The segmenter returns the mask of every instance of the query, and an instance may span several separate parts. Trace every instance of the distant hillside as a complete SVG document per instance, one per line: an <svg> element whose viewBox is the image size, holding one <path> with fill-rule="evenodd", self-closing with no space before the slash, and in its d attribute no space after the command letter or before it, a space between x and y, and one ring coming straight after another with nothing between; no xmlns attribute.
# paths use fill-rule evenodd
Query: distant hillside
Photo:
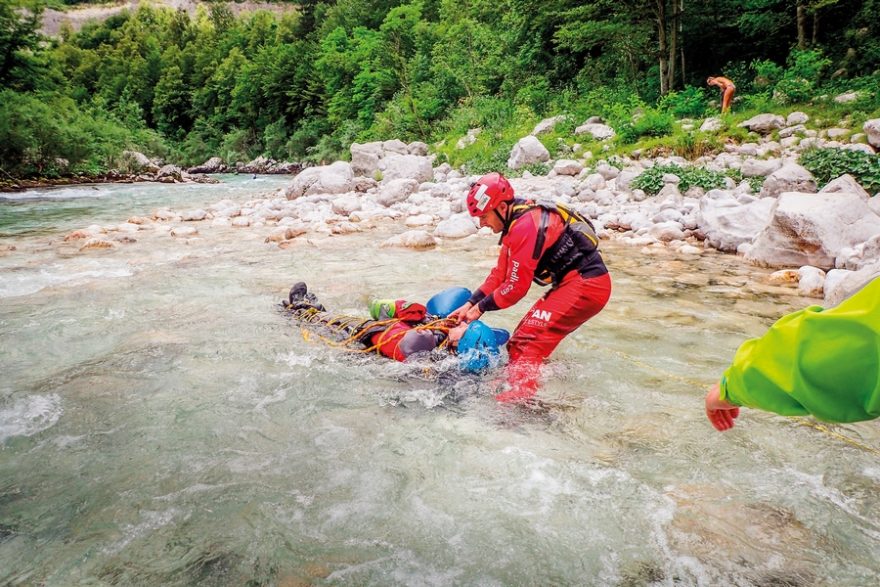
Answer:
<svg viewBox="0 0 880 587"><path fill-rule="evenodd" d="M115 4L109 4L79 5L64 11L49 9L44 10L41 32L49 36L57 36L63 24L68 23L75 32L88 22L93 21L102 21L124 10L134 11L141 4L141 0L129 0ZM226 5L234 15L249 11L264 10L279 13L297 10L297 5L285 3L255 2L247 1L245 2L230 2ZM144 0L146 4L186 10L190 15L194 14L198 5L207 3L194 0Z"/></svg>

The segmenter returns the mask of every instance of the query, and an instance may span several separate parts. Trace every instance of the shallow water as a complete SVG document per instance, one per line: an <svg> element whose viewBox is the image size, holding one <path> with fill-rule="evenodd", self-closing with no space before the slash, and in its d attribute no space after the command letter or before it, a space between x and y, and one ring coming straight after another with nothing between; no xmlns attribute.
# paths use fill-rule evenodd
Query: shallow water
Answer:
<svg viewBox="0 0 880 587"><path fill-rule="evenodd" d="M176 240L159 231L140 231L136 242L111 251L80 253L60 239L66 232L95 223L118 223L162 204L191 209L224 198L246 200L285 183L269 177L259 189L242 176L192 190L156 185L98 186L86 212L70 199L0 201L3 234L0 264L0 584L325 585L869 585L880 574L880 435L874 422L818 430L801 421L745 410L736 429L722 436L704 420L701 397L744 338L757 335L784 312L814 302L766 285L766 271L744 266L734 257L678 258L608 243L605 248L615 290L608 308L562 344L547 369L540 411L496 405L491 376L440 387L418 368L328 348L275 311L291 282L304 278L330 309L363 315L372 296L422 300L448 285L476 286L494 261L493 239L481 236L422 251L377 248L400 224L354 235L301 237L287 250L263 242L268 229L211 228L200 222L198 239ZM512 328L526 308L525 303L486 318L494 325ZM60 211L46 216L36 208L19 217L23 205Z"/></svg>

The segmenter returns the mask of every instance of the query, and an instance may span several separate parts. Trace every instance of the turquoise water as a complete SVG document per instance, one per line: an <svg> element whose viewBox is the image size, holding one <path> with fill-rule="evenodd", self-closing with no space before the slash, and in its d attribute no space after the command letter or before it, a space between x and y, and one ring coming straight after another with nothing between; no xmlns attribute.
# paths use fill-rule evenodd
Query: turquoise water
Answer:
<svg viewBox="0 0 880 587"><path fill-rule="evenodd" d="M162 205L190 209L227 198L245 201L285 184L284 178L270 178L258 189L248 177L232 177L215 186L98 186L94 198L0 202L0 341L0 585L871 585L880 572L880 436L875 422L832 428L837 436L788 419L746 410L733 432L717 434L702 415L702 396L744 338L760 334L777 316L812 302L766 284L766 271L743 266L736 257L679 258L609 243L604 250L616 284L610 306L561 345L546 372L540 411L497 405L491 397L493 376L440 386L415 367L344 352L305 335L275 308L292 282L304 278L330 309L363 315L371 297L403 297L421 301L451 284L474 287L493 264L493 238L465 239L426 251L379 248L378 244L404 227L392 223L355 235L301 237L285 250L263 241L269 229L200 226L197 239L173 239L160 229L137 232L137 242L108 251L79 252L59 237L90 224L118 223ZM487 318L495 326L514 327L526 302Z"/></svg>

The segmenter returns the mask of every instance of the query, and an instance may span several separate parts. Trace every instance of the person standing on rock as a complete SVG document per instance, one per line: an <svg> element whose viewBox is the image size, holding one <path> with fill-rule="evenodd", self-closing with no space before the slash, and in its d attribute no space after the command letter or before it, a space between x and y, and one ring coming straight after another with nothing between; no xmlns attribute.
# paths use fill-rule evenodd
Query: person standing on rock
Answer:
<svg viewBox="0 0 880 587"><path fill-rule="evenodd" d="M590 220L556 204L516 199L510 182L501 173L488 173L471 186L466 202L470 215L479 219L480 227L487 227L500 236L501 251L496 265L467 302L450 314L451 318L469 322L479 319L484 312L511 307L525 296L533 281L543 286L550 285L551 289L530 308L513 333L507 345L509 355L508 376L509 388L498 394L496 400L508 402L527 400L537 392L539 367L563 339L603 309L611 296L611 279L598 249L598 239Z"/></svg>
<svg viewBox="0 0 880 587"><path fill-rule="evenodd" d="M724 113L728 112L736 89L735 86L731 80L725 77L718 76L716 77L707 77L707 85L717 87L720 89L722 98L722 105L721 112Z"/></svg>
<svg viewBox="0 0 880 587"><path fill-rule="evenodd" d="M720 432L733 428L741 406L761 409L787 416L812 416L828 422L856 422L880 417L880 277L876 277L855 294L837 306L829 309L816 305L785 316L775 323L762 337L746 341L740 348L719 382L710 389L705 398L706 415L712 425Z"/></svg>

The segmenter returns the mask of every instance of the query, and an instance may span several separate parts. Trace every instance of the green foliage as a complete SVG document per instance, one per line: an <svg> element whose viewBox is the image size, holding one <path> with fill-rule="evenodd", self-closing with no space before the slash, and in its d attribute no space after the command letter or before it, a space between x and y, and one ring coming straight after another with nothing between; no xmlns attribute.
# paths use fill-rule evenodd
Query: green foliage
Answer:
<svg viewBox="0 0 880 587"><path fill-rule="evenodd" d="M66 170L59 160L66 160L70 170L84 169L95 170L110 166L120 151L151 141L151 132L128 130L113 116L99 109L84 113L71 99L55 94L30 95L4 90L0 92L0 166L8 173L22 176L55 174Z"/></svg>
<svg viewBox="0 0 880 587"><path fill-rule="evenodd" d="M785 70L781 79L775 84L774 97L787 104L808 101L815 93L816 88L832 63L819 48L812 50L792 50L788 60L788 66Z"/></svg>
<svg viewBox="0 0 880 587"><path fill-rule="evenodd" d="M810 149L801 155L800 162L806 169L812 173L821 187L836 178L847 173L851 175L867 190L872 193L880 191L880 156L859 151L829 148Z"/></svg>
<svg viewBox="0 0 880 587"><path fill-rule="evenodd" d="M25 103L42 117L48 102L55 117L40 128L26 112L23 126L0 120L10 140L3 166L36 173L51 168L56 152L90 170L113 165L113 151L135 143L155 154L168 152L190 164L217 154L238 161L264 154L272 157L316 161L348 157L349 142L395 138L444 143L438 154L453 164L481 170L504 169L511 146L543 117L566 113L569 118L543 139L553 148L583 140L572 132L589 117L599 116L619 132L616 142L586 144L587 149L645 150L695 157L721 149L718 136L679 131L678 117L704 117L709 99L718 95L704 87L706 75L725 74L738 84L733 116L748 110L779 111L783 104L812 102L826 121L848 116L853 125L880 114L880 25L878 0L821 0L806 3L818 26L803 50L790 50L798 43L795 3L785 0L690 3L682 14L676 55L664 55L688 70L678 69L669 92L660 97L659 32L672 33L674 10L660 22L654 4L638 0L468 0L306 0L289 3L286 14L258 10L235 15L224 2L212 2L192 14L146 3L50 41L39 34L41 0L0 0L0 87L13 91L3 105L5 113L20 115ZM814 100L817 94L863 89L859 101L845 105ZM472 127L484 129L477 143L459 151L454 143ZM731 140L747 140L747 134L730 121L724 135ZM81 0L53 0L56 6Z"/></svg>
<svg viewBox="0 0 880 587"><path fill-rule="evenodd" d="M707 102L704 89L692 86L688 86L679 92L671 91L660 99L658 106L659 109L666 111L678 118L693 117L700 117L705 115L707 108Z"/></svg>
<svg viewBox="0 0 880 587"><path fill-rule="evenodd" d="M658 109L650 108L645 108L643 112L635 116L630 120L618 125L617 130L619 140L625 144L630 144L635 143L640 137L659 137L668 135L673 132L675 120L673 115Z"/></svg>
<svg viewBox="0 0 880 587"><path fill-rule="evenodd" d="M683 167L673 164L667 165L656 165L646 170L633 179L631 186L652 195L657 194L664 186L663 178L664 174L673 174L679 177L681 181L678 185L679 190L683 193L693 186L697 186L707 190L725 187L726 183L724 174L699 167Z"/></svg>

